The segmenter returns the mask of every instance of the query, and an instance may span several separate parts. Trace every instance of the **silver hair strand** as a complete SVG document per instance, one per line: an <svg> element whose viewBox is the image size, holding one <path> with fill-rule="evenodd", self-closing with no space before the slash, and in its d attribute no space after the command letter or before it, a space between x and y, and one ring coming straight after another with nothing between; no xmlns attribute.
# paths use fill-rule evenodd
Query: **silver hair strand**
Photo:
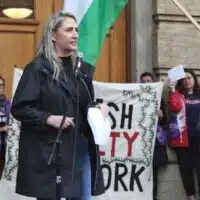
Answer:
<svg viewBox="0 0 200 200"><path fill-rule="evenodd" d="M63 22L66 18L67 17L73 18L76 22L76 18L73 14L69 13L60 12L51 16L48 20L44 28L44 30L41 42L35 56L36 58L42 56L43 54L52 66L54 70L53 77L53 78L57 80L61 71L63 70L62 62L58 56L57 56L53 41L52 40L52 34L58 30L61 26ZM74 64L76 56L76 52L71 55L72 63Z"/></svg>

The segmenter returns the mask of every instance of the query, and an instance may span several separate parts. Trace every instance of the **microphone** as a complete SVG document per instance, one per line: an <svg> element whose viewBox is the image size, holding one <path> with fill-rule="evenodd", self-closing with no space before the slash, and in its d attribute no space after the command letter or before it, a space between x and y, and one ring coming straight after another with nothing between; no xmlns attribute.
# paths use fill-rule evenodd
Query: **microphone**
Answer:
<svg viewBox="0 0 200 200"><path fill-rule="evenodd" d="M76 56L75 67L75 76L77 77L81 72L80 71L81 65L83 61L83 53L82 52L78 52Z"/></svg>

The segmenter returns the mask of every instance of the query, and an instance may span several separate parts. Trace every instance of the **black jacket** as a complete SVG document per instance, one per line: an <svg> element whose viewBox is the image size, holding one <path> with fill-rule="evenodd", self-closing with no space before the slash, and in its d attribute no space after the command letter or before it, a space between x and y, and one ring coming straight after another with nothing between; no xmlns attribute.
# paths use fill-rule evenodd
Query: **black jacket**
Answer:
<svg viewBox="0 0 200 200"><path fill-rule="evenodd" d="M76 118L77 98L73 93L63 74L61 74L58 80L52 80L53 69L47 60L43 57L39 57L27 65L20 81L14 97L11 112L14 117L21 122L21 129L19 145L19 158L17 179L16 192L20 194L28 196L50 198L55 197L55 186L56 168L55 155L50 166L47 163L53 147L53 142L57 135L57 129L56 129L45 124L46 120L49 115L64 115ZM63 178L62 181L62 197L81 197L81 188L79 160L75 158L75 162L73 163L74 156L74 151L77 151L78 147L75 143L75 140L80 140L79 134L75 135L75 128L72 127L64 129L61 138L62 142L60 150L61 152L61 174ZM100 160L98 147L95 145L92 133L86 119L88 107L91 103L88 92L85 92L85 95L81 97L84 101L85 110L82 111L85 118L84 122L87 126L87 135L89 143L89 151L91 163L92 175L92 194L97 195L102 194L104 191L103 177L100 165ZM93 71L93 67L84 62L81 67L82 73L86 75L81 78L83 79L78 79L79 88L86 91L85 84L87 85L92 100L94 99L92 81ZM74 182L72 185L72 173L74 171ZM76 119L74 124L77 124Z"/></svg>
<svg viewBox="0 0 200 200"><path fill-rule="evenodd" d="M163 144L165 145L159 143L158 139L156 138L154 151L153 162L153 166L154 168L158 168L159 167L167 164L168 160L168 158L166 144ZM162 119L158 119L158 124L163 128L166 133L167 133L167 120L166 107L165 103L163 99L161 99L161 104L160 108L163 113L163 117Z"/></svg>

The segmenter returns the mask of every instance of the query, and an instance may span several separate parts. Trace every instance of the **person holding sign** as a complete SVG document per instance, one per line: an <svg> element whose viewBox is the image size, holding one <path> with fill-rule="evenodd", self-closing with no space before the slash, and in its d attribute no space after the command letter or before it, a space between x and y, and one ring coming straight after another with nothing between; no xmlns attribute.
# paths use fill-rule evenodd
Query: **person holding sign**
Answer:
<svg viewBox="0 0 200 200"><path fill-rule="evenodd" d="M181 78L185 78L185 73L183 65L178 65L178 66L171 68L168 72L168 77L169 81L174 83L178 80L183 79Z"/></svg>
<svg viewBox="0 0 200 200"><path fill-rule="evenodd" d="M171 126L171 138L169 141L170 146L174 147L177 156L177 160L179 167L181 176L185 190L189 200L195 200L195 190L194 171L196 168L198 179L198 186L200 183L200 137L200 90L196 75L191 69L185 69L185 77L178 80L176 85L173 85L173 83L170 85L173 91L170 95L169 103L169 107L171 112L177 114L177 124L179 131L177 135Z"/></svg>
<svg viewBox="0 0 200 200"><path fill-rule="evenodd" d="M12 114L17 120L21 122L21 128L19 144L19 158L17 178L16 191L19 194L31 197L35 197L39 200L57 200L56 183L61 181L61 197L72 200L91 200L91 195L99 195L105 192L104 182L100 164L99 148L95 144L92 132L87 121L87 114L89 107L96 105L93 102L94 96L92 80L94 67L83 61L81 57L77 55L78 29L77 21L74 15L67 13L58 12L50 17L45 27L43 37L35 57L25 68L15 93L11 110ZM60 163L57 162L54 153L50 165L49 161L58 134L58 130L62 130L60 145ZM108 114L108 107L100 103L99 108L106 118ZM57 178L57 167L58 163L61 176ZM61 122L63 122L63 126L61 128Z"/></svg>
<svg viewBox="0 0 200 200"><path fill-rule="evenodd" d="M8 124L10 112L10 101L7 99L6 98L4 94L5 83L5 79L0 75L0 164L1 162L0 171L0 176L1 176L5 160L6 141L6 140L8 129Z"/></svg>
<svg viewBox="0 0 200 200"><path fill-rule="evenodd" d="M158 178L158 168L167 164L168 157L167 159L166 142L166 134L164 130L166 129L167 119L166 111L165 108L165 104L162 98L161 103L161 108L162 109L158 110L157 114L159 118L158 122L157 133L156 137L154 153L153 160L153 200L157 200L157 196ZM140 82L143 83L150 83L154 82L154 78L152 74L148 72L144 72L140 77Z"/></svg>

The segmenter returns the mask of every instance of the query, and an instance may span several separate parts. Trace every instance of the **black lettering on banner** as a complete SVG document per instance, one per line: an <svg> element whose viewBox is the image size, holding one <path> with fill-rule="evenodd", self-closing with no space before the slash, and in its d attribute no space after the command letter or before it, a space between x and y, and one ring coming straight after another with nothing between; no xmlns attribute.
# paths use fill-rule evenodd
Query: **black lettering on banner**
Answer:
<svg viewBox="0 0 200 200"><path fill-rule="evenodd" d="M106 185L105 183L105 188L106 190L110 187L112 178L112 171L110 166L106 164L102 164L104 165L101 165L102 173L104 169L108 170L108 177Z"/></svg>
<svg viewBox="0 0 200 200"><path fill-rule="evenodd" d="M123 180L123 176L124 178L127 174L128 170L126 165L125 164L117 163L116 162L115 169L115 174L114 187L114 191L118 191L119 189L118 184L120 181L122 188L123 186L124 191L128 191L128 189L125 184ZM124 169L123 173L119 174L119 169L122 168Z"/></svg>
<svg viewBox="0 0 200 200"><path fill-rule="evenodd" d="M135 191L135 187L137 186L140 192L143 192L143 188L139 177L143 172L145 169L145 167L140 167L138 171L136 173L136 165L134 163L130 169L132 171L128 171L128 168L126 164L122 163L115 163L115 169L114 167L115 172L112 173L112 169L110 165L109 164L105 164L101 165L102 170L103 174L106 174L107 176L107 182L105 182L105 189L108 190L111 186L112 179L114 179L114 186L113 190L115 191L119 191L119 185L120 183L124 191ZM130 185L129 186L130 190L128 190L128 188L125 183L125 177L127 182L129 180ZM107 169L107 174L106 172ZM135 183L136 181L136 185ZM128 182L127 183L128 185Z"/></svg>
<svg viewBox="0 0 200 200"><path fill-rule="evenodd" d="M136 165L132 165L131 175L130 184L130 191L134 191L134 182L136 181L138 187L140 192L143 192L143 190L139 177L145 169L146 168L142 167L136 172Z"/></svg>
<svg viewBox="0 0 200 200"><path fill-rule="evenodd" d="M122 105L122 112L121 123L120 128L122 129L126 127L124 127L125 119L128 119L128 129L131 129L132 121L133 107L133 105L129 105L128 110L128 114L126 114L126 105L124 102Z"/></svg>
<svg viewBox="0 0 200 200"><path fill-rule="evenodd" d="M111 126L111 129L115 129L117 124L116 121L115 117L114 116L110 111L109 114L109 115L113 123ZM113 107L116 111L120 111L119 110L118 106L114 103L113 102L109 102L108 105L109 107Z"/></svg>

